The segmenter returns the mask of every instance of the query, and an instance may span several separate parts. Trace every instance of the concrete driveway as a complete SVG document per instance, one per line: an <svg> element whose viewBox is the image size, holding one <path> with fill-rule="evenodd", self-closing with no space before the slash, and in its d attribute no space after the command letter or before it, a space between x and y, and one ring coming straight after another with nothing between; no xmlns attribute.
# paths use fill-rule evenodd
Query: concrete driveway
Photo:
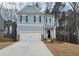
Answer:
<svg viewBox="0 0 79 59"><path fill-rule="evenodd" d="M54 56L52 54L44 44L41 40L37 38L39 40L36 40L36 38L27 38L29 39L25 38L25 35L23 39L22 37L23 41L25 39L27 41L23 42L24 41L20 42L22 41L17 42L10 46L0 50L0 56Z"/></svg>

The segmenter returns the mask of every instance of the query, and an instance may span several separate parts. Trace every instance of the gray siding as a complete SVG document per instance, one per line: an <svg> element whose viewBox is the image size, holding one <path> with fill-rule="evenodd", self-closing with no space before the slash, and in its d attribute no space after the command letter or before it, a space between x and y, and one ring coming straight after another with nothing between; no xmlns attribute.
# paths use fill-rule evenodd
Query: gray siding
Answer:
<svg viewBox="0 0 79 59"><path fill-rule="evenodd" d="M34 31L32 32L41 32L43 28L42 26L18 26L18 31L23 31L30 32Z"/></svg>
<svg viewBox="0 0 79 59"><path fill-rule="evenodd" d="M32 31L33 32L43 32L43 27L48 27L53 28L54 26L54 16L52 15L46 15L48 16L44 15L41 15L40 11L36 8L33 6L27 6L23 8L24 9L20 11L22 12L17 13L18 15L17 28L18 32L22 32L23 31L28 32ZM45 17L48 17L48 22L46 24L45 20ZM20 22L20 15L24 16L22 17L22 22ZM34 16L36 16L36 22L34 24ZM41 24L39 21L39 16L41 16ZM26 22L26 17L25 16L28 16L28 22ZM49 22L49 18L51 18L51 23Z"/></svg>
<svg viewBox="0 0 79 59"><path fill-rule="evenodd" d="M39 16L41 15L22 15L22 21L21 23L20 21L20 16L18 16L18 23L21 24L19 23L24 24L22 23L33 24L43 24L43 16L41 16L41 23L39 21ZM36 23L34 23L34 16L36 16ZM26 22L26 16L28 16L28 22Z"/></svg>

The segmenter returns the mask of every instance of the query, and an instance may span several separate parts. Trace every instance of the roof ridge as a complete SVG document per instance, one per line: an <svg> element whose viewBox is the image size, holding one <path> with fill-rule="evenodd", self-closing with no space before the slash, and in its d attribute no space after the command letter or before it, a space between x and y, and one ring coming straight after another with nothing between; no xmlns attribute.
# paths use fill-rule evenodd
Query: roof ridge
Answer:
<svg viewBox="0 0 79 59"><path fill-rule="evenodd" d="M43 13L36 7L34 6L36 5L28 5L24 6L19 12L16 13L23 12L24 10L28 10L28 8L33 8L33 12L35 10L38 10L35 12L39 12L41 14ZM32 10L31 9L31 11L32 11Z"/></svg>

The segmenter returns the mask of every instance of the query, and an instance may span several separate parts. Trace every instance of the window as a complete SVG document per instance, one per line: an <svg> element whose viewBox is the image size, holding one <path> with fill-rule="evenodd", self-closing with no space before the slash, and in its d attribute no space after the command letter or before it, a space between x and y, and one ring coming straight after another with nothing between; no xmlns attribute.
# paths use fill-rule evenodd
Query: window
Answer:
<svg viewBox="0 0 79 59"><path fill-rule="evenodd" d="M36 16L34 16L34 24L36 21Z"/></svg>
<svg viewBox="0 0 79 59"><path fill-rule="evenodd" d="M47 22L47 17L46 19L46 24Z"/></svg>
<svg viewBox="0 0 79 59"><path fill-rule="evenodd" d="M26 22L28 22L28 16L26 16Z"/></svg>
<svg viewBox="0 0 79 59"><path fill-rule="evenodd" d="M20 22L22 22L22 16L20 16Z"/></svg>
<svg viewBox="0 0 79 59"><path fill-rule="evenodd" d="M51 23L51 18L49 18L49 22Z"/></svg>
<svg viewBox="0 0 79 59"><path fill-rule="evenodd" d="M41 24L41 16L39 16L39 21Z"/></svg>

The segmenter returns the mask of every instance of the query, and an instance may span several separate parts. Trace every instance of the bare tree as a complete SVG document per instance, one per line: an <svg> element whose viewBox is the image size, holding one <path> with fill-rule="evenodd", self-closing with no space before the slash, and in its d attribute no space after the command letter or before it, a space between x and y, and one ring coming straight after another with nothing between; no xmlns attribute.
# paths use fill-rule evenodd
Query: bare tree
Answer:
<svg viewBox="0 0 79 59"><path fill-rule="evenodd" d="M74 18L74 24L75 32L72 33L77 36L73 39L76 39L76 43L78 40L77 41L78 37L78 28L77 19L77 15L79 8L79 3L77 2L69 2L70 6L72 7Z"/></svg>
<svg viewBox="0 0 79 59"><path fill-rule="evenodd" d="M55 29L58 31L55 31L57 32L55 33L59 35L56 35L59 39L60 38L60 41L63 41L61 40L62 38L61 37L62 36L57 33L60 33L61 31L61 20L60 19L61 15L60 17L62 9L64 8L66 4L64 2L64 4L61 2L56 2L54 6L54 8L52 12L53 14L54 12L55 18L55 27L58 20L59 25L58 29Z"/></svg>

